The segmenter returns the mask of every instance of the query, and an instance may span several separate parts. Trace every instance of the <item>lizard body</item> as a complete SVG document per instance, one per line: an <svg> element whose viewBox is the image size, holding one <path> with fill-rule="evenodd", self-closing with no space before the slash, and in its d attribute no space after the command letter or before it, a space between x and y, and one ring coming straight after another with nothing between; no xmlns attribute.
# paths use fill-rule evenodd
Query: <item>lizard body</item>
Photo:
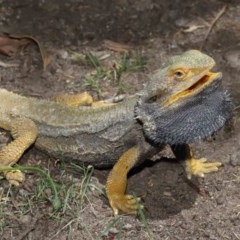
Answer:
<svg viewBox="0 0 240 240"><path fill-rule="evenodd" d="M123 153L131 146L135 146L138 140L134 139L136 135L141 136L142 134L141 127L134 123L134 113L133 109L138 97L132 97L124 101L112 106L99 108L85 107L81 109L77 108L72 108L62 104L53 101L41 100L33 98L29 98L12 93L4 89L0 89L0 99L1 103L0 112L6 112L0 118L0 122L9 121L8 119L15 118L19 116L23 116L34 121L37 126L38 132L38 136L35 142L35 146L54 156L74 159L86 164L90 164L96 167L107 167L113 165ZM7 109L11 109L10 113ZM131 126L136 125L136 127Z"/></svg>
<svg viewBox="0 0 240 240"><path fill-rule="evenodd" d="M10 131L14 140L2 149L0 153L0 167L11 166L17 162L26 149L34 143L40 149L56 157L75 159L80 162L98 167L103 167L115 164L107 179L106 191L114 214L118 214L118 209L131 214L136 212L136 200L130 195L125 195L127 180L127 173L136 163L154 155L160 151L165 143L154 144L147 140L141 122L136 120L134 110L139 101L145 103L153 101L165 109L172 105L176 105L185 99L192 98L214 81L221 78L221 74L210 73L210 69L215 65L215 61L210 57L196 50L192 50L171 58L158 70L152 75L143 90L139 93L126 99L119 103L110 105L95 107L86 107L72 108L65 100L57 102L24 97L0 88L0 127ZM202 176L206 173L217 170L221 164L219 162L213 163L205 163L205 159L196 160L192 156L188 144L184 142L181 147L172 145L173 150L176 155L182 151L186 162L186 169L189 176L193 175ZM20 172L8 171L5 175L9 182L16 185L23 181L23 176ZM92 101L90 96L86 101L86 95L79 97L79 106ZM229 116L226 116L223 122L214 131L222 126ZM136 112L140 113L137 118L141 119L141 107ZM158 108L154 107L152 112L158 112ZM156 123L160 119L157 114Z"/></svg>

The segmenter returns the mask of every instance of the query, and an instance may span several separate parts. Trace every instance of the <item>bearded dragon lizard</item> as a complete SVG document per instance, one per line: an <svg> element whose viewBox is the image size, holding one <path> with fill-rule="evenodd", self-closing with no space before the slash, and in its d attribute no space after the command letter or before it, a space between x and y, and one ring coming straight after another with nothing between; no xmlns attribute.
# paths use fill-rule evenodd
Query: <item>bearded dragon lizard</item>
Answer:
<svg viewBox="0 0 240 240"><path fill-rule="evenodd" d="M181 103L191 100L194 104L195 97L199 95L203 89L208 89L212 83L222 78L221 73L209 72L216 63L211 57L196 50L190 50L182 54L172 57L158 70L151 76L142 91L115 104L105 104L101 102L93 102L91 96L85 93L71 96L66 95L52 101L22 96L0 88L0 127L10 132L14 140L0 150L0 167L9 167L17 163L25 151L32 145L57 158L75 160L79 163L88 164L100 168L114 165L108 177L106 185L106 192L111 206L116 216L120 210L127 213L136 213L137 205L132 195L126 194L127 176L129 171L135 164L160 152L164 144L170 144L177 157L184 158L188 176L194 175L203 177L205 173L217 171L221 163L217 162L208 163L203 159L194 159L187 141L160 141L161 135L160 113L164 111L171 113L174 106L176 113L181 112ZM21 171L7 171L3 173L11 184L18 185L25 179ZM230 116L230 103L226 108L227 114L222 114L221 102L219 109L214 112L222 115L222 121L214 128L209 130L205 135L209 135L221 127ZM197 133L181 131L175 135L176 139L186 136L191 140ZM174 127L174 121L165 128L166 136ZM222 103L228 102L227 96L223 93ZM141 103L153 105L146 110ZM88 107L75 107L77 106L92 105ZM184 126L184 118L183 120L179 125ZM200 139L206 136L201 135Z"/></svg>

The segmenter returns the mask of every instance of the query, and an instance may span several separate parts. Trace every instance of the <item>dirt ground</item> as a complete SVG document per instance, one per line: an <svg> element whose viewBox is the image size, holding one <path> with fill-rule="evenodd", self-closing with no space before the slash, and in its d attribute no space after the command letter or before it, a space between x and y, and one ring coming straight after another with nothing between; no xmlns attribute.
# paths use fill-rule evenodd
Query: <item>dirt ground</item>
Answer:
<svg viewBox="0 0 240 240"><path fill-rule="evenodd" d="M240 240L240 234L240 82L239 78L240 68L240 2L223 0L161 0L121 0L71 0L67 1L59 0L38 1L30 0L0 0L0 30L15 35L30 35L36 37L47 50L52 59L45 72L43 71L40 53L36 45L32 44L12 57L0 56L0 61L9 64L7 68L1 65L0 80L1 87L28 96L34 96L40 98L49 98L61 92L73 93L87 91L97 99L107 98L121 93L130 94L141 88L148 74L158 68L167 56L177 54L189 49L200 49L214 58L217 63L216 70L223 72L223 83L231 94L234 105L234 115L232 120L212 138L194 145L195 155L207 157L210 161L219 160L225 165L217 172L208 175L203 179L187 180L184 170L176 160L162 159L153 162L149 160L130 175L128 191L142 197L146 211L138 217L121 215L114 218L106 199L101 193L109 170L94 170L89 186L83 198L79 192L86 178L86 171L51 158L32 147L19 162L22 165L41 166L48 171L58 185L63 207L55 213L49 200L53 194L42 178L35 172L26 172L26 181L18 188L10 187L4 179L0 181L0 240L77 239L160 239L164 240L183 239ZM96 78L94 67L85 60L90 52L99 58L106 69L114 69L122 61L124 54L115 50L111 50L104 43L105 39L131 46L133 54L128 63L140 68L125 71L116 79L108 76ZM1 130L0 140L2 147L9 139L9 134ZM88 76L94 76L94 82L90 82ZM140 55L140 65L135 62ZM166 156L172 157L167 149Z"/></svg>

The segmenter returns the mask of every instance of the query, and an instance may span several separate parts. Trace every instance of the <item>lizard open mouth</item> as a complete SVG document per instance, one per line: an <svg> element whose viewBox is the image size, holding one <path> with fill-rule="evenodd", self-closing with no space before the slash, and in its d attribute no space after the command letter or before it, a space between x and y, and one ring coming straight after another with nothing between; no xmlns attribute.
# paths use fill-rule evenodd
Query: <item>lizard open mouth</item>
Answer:
<svg viewBox="0 0 240 240"><path fill-rule="evenodd" d="M167 106L172 104L181 99L194 95L198 93L204 89L211 83L215 80L220 79L221 79L222 75L223 74L219 72L215 73L211 72L207 72L206 74L197 81L194 83L189 87L173 95L164 102L164 106Z"/></svg>

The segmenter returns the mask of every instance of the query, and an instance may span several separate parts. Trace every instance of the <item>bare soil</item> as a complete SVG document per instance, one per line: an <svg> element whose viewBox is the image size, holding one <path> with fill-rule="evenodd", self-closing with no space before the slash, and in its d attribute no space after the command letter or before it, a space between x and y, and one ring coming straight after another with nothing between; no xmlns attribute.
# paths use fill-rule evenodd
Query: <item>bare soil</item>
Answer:
<svg viewBox="0 0 240 240"><path fill-rule="evenodd" d="M50 188L39 189L44 185L40 176L34 172L26 173L26 182L18 188L9 187L5 179L0 182L0 239L34 240L43 239L162 239L170 240L179 239L210 239L215 240L240 239L240 106L240 2L223 0L164 0L160 1L154 0L101 0L71 0L67 1L59 0L38 1L30 0L0 0L0 31L18 35L30 35L36 37L45 47L53 60L44 72L39 51L33 43L14 57L0 56L1 62L18 64L18 67L1 67L0 78L1 87L28 96L43 98L50 98L60 92L90 92L96 100L113 96L123 91L128 95L141 88L148 74L158 68L167 56L177 54L189 49L200 49L213 57L217 63L216 70L223 72L223 83L231 94L234 105L234 117L215 137L194 145L195 155L199 157L206 157L211 161L221 161L224 165L218 172L207 175L204 179L187 180L184 170L166 148L167 159L150 160L132 172L129 179L129 192L142 197L144 202L146 221L141 217L121 215L115 219L104 196L94 187L89 188L82 203L79 198L79 193L84 177L84 173L47 156L32 147L19 162L20 165L42 166L48 171L59 186L64 206L59 212L54 212L51 204L48 200L52 195ZM98 80L101 95L98 88L86 85L86 75L94 71L94 67L84 61L72 60L72 56L77 53L81 56L85 56L90 52L102 59L102 64L109 68L121 60L122 53L109 50L104 44L104 39L133 46L133 52L140 52L146 61L146 67L137 71L128 71L122 74L118 82L105 78ZM95 170L91 182L92 186L97 186L102 189L109 170ZM9 135L2 130L0 137L2 147L9 139ZM217 18L217 14L226 6L221 18ZM121 83L124 89L119 88ZM211 31L207 34L210 27Z"/></svg>

